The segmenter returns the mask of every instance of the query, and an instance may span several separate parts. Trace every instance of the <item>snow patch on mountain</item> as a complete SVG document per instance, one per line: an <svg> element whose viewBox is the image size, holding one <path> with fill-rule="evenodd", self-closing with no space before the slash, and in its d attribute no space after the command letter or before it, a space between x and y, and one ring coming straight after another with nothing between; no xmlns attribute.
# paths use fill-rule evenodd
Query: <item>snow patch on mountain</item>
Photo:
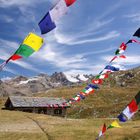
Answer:
<svg viewBox="0 0 140 140"><path fill-rule="evenodd" d="M85 81L85 82L90 78L86 78L85 75L81 74L79 76L78 74L78 79L82 80L80 81Z"/></svg>
<svg viewBox="0 0 140 140"><path fill-rule="evenodd" d="M85 82L89 79L90 78L88 78L83 74L77 74L66 72L64 72L65 76L66 76L67 80L73 83L77 83L82 81Z"/></svg>
<svg viewBox="0 0 140 140"><path fill-rule="evenodd" d="M65 74L66 77L68 81L73 82L71 83L76 83L80 81L76 78L77 77L69 74Z"/></svg>
<svg viewBox="0 0 140 140"><path fill-rule="evenodd" d="M37 78L31 78L25 81L20 81L19 84L16 85L19 85L27 84L32 81L36 81L40 79Z"/></svg>

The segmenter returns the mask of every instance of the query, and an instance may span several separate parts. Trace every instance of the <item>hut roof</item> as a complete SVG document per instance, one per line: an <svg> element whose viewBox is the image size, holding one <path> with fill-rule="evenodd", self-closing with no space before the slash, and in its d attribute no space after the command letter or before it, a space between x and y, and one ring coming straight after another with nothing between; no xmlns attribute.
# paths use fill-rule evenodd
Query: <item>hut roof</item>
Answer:
<svg viewBox="0 0 140 140"><path fill-rule="evenodd" d="M60 98L56 98L40 97L30 97L14 96L9 96L8 100L6 101L10 100L14 108L15 107L53 107L54 105L58 105L60 107L70 107L65 104L67 101L64 99Z"/></svg>

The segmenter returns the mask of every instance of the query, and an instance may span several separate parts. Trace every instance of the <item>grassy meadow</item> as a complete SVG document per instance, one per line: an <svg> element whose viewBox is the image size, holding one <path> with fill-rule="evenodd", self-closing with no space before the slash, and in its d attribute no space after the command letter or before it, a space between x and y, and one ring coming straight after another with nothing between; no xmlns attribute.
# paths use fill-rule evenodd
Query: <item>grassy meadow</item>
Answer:
<svg viewBox="0 0 140 140"><path fill-rule="evenodd" d="M66 118L62 118L49 116L41 114L36 114L21 112L12 111L4 110L0 110L0 140L95 140L103 124L105 123L108 125L114 120L116 116L120 113L136 94L139 90L138 86L131 88L103 88L102 90L96 91L93 95L89 95L86 99L74 105L68 110ZM140 140L140 113L138 112L131 121L121 124L122 128L114 128L107 131L104 137L100 139L107 140ZM80 87L66 88L62 88L50 90L49 92L40 94L38 96L70 98L83 88L85 86L78 86ZM6 98L0 98L0 107L2 108Z"/></svg>

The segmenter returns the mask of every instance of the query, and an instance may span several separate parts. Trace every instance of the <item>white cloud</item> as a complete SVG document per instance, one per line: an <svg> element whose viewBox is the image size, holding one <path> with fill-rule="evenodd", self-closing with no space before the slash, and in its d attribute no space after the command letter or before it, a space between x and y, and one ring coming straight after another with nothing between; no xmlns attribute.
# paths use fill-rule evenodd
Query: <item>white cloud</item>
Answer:
<svg viewBox="0 0 140 140"><path fill-rule="evenodd" d="M75 32L72 34L71 35L70 39L72 37L78 39L82 38L86 38L92 35L95 35L102 32L101 28L102 28L110 24L114 19L113 18L106 20L96 19L85 25L81 27L80 25L80 29L81 28L79 32ZM64 34L63 36L67 36L66 34L62 33L63 31L64 26L62 22L61 24L61 20L58 25L58 27L55 31L55 34L61 35Z"/></svg>
<svg viewBox="0 0 140 140"><path fill-rule="evenodd" d="M62 68L66 69L65 68L69 69L70 68L79 68L83 67L83 63L87 60L81 55L69 56L65 55L62 49L56 49L57 46L49 44L48 42L40 51L32 56L32 58L38 58L39 63L40 62L47 61L52 64L56 66L57 67Z"/></svg>
<svg viewBox="0 0 140 140"><path fill-rule="evenodd" d="M23 1L15 0L0 0L0 7L4 7L17 6L31 6L35 4L40 2L41 1L35 0L21 0ZM46 0L41 0L44 1Z"/></svg>
<svg viewBox="0 0 140 140"><path fill-rule="evenodd" d="M78 39L74 36L69 36L62 34L58 32L55 33L55 37L58 43L62 44L71 45L77 45L81 44L90 43L96 42L103 41L116 38L117 37L121 34L120 33L116 31L112 31L103 36L95 37L97 38L85 39Z"/></svg>
<svg viewBox="0 0 140 140"><path fill-rule="evenodd" d="M34 65L29 63L31 62L25 62L21 60L16 60L18 61L10 61L10 62L15 64L21 67L22 68L36 72L43 72L41 70L33 66ZM25 59L25 61L26 61L26 60ZM27 61L28 61L28 60L27 59Z"/></svg>
<svg viewBox="0 0 140 140"><path fill-rule="evenodd" d="M85 69L73 69L75 68L68 70L64 71L65 74L76 76L79 74L83 75L90 74L96 75L97 74L101 72L101 70L103 70L105 66L104 64L100 63L101 64L90 65Z"/></svg>
<svg viewBox="0 0 140 140"><path fill-rule="evenodd" d="M13 22L15 20L13 18L8 15L1 15L1 20L2 18L4 22L9 23Z"/></svg>
<svg viewBox="0 0 140 140"><path fill-rule="evenodd" d="M19 45L17 42L7 40L1 39L0 40L1 49L5 49L6 48L10 50L11 49L17 49Z"/></svg>
<svg viewBox="0 0 140 140"><path fill-rule="evenodd" d="M106 53L110 51L114 50L115 47L111 46L106 49L107 48L105 48L101 50L97 50L96 52L96 50L94 51L82 53L81 55L83 55L83 57L89 56L90 55L99 54Z"/></svg>
<svg viewBox="0 0 140 140"><path fill-rule="evenodd" d="M123 17L128 18L133 22L140 22L140 13L136 13L132 14L128 14L123 16Z"/></svg>

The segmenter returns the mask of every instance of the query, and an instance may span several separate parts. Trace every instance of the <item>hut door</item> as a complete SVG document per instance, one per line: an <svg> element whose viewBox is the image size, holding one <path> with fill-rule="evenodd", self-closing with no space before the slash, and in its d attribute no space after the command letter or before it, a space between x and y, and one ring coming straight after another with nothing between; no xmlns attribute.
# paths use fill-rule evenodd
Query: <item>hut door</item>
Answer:
<svg viewBox="0 0 140 140"><path fill-rule="evenodd" d="M55 115L61 115L62 113L62 109L55 109L54 112Z"/></svg>

